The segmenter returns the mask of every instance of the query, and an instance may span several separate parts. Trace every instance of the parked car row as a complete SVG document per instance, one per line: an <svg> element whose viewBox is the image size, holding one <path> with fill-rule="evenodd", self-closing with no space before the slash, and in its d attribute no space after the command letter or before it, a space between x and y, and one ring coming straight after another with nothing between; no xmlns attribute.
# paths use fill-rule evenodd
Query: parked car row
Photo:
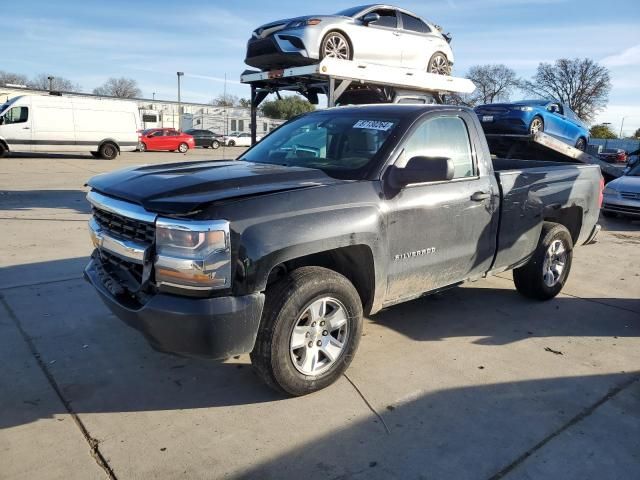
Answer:
<svg viewBox="0 0 640 480"><path fill-rule="evenodd" d="M173 128L152 128L138 131L139 137L138 151L178 151L185 154L189 149L199 147L217 149L222 145L231 146L251 146L251 136L249 133L233 132L225 136L208 130L200 129L189 129L181 132Z"/></svg>

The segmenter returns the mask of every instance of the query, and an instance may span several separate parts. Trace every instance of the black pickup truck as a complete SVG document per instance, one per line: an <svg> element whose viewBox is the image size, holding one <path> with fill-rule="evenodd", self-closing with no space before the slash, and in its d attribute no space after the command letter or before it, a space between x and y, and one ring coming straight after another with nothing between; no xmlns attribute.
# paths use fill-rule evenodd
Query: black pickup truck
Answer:
<svg viewBox="0 0 640 480"><path fill-rule="evenodd" d="M542 300L557 296L569 276L573 248L595 238L603 185L599 167L538 160L493 159L475 114L470 109L431 105L373 105L316 111L289 121L233 161L193 162L135 167L96 176L88 182L93 213L89 230L96 249L84 273L109 308L123 321L142 332L156 349L177 354L218 358L249 352L257 372L268 384L291 395L306 394L332 384L348 366L358 348L364 315L429 293L513 268L516 290L529 297Z"/></svg>

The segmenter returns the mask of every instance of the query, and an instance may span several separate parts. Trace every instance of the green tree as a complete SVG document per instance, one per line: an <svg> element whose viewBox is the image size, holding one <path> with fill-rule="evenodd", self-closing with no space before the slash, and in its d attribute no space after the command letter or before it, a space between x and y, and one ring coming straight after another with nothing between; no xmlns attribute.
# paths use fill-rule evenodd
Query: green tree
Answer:
<svg viewBox="0 0 640 480"><path fill-rule="evenodd" d="M603 124L595 124L590 129L590 138L609 139L616 139L617 135L613 132L609 125Z"/></svg>
<svg viewBox="0 0 640 480"><path fill-rule="evenodd" d="M306 100L297 96L287 96L277 100L264 102L262 108L262 113L267 117L278 119L283 119L287 120L303 113L309 112L314 110L314 106Z"/></svg>
<svg viewBox="0 0 640 480"><path fill-rule="evenodd" d="M633 138L638 139L640 139L640 128L638 128L633 135Z"/></svg>

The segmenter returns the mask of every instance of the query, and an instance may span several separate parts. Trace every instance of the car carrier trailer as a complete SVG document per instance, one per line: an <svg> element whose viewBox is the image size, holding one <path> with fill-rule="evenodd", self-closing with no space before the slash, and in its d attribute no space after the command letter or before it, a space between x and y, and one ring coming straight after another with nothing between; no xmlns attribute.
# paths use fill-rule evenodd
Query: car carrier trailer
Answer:
<svg viewBox="0 0 640 480"><path fill-rule="evenodd" d="M268 94L289 91L300 94L314 104L319 104L318 95L323 94L327 96L327 107L334 107L341 96L349 90L369 88L377 88L384 89L390 103L396 95L430 95L433 99L433 103L441 103L442 96L455 93L461 94L472 93L476 87L470 79L435 74L420 70L394 67L355 61L326 58L317 64L262 72L247 70L241 76L241 82L251 86L251 127L252 143L256 142L256 127L257 109Z"/></svg>

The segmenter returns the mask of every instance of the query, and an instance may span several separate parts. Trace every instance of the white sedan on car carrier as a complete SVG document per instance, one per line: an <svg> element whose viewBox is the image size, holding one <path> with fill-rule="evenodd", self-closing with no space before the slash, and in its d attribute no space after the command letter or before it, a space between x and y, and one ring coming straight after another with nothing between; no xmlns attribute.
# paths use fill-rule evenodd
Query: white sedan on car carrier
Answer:
<svg viewBox="0 0 640 480"><path fill-rule="evenodd" d="M264 70L270 70L317 63L326 57L375 63L384 65L422 70L436 74L449 75L454 60L449 35L441 33L441 28L420 18L407 10L385 4L377 4L349 8L332 15L305 16L271 22L256 29L247 45L246 64Z"/></svg>

